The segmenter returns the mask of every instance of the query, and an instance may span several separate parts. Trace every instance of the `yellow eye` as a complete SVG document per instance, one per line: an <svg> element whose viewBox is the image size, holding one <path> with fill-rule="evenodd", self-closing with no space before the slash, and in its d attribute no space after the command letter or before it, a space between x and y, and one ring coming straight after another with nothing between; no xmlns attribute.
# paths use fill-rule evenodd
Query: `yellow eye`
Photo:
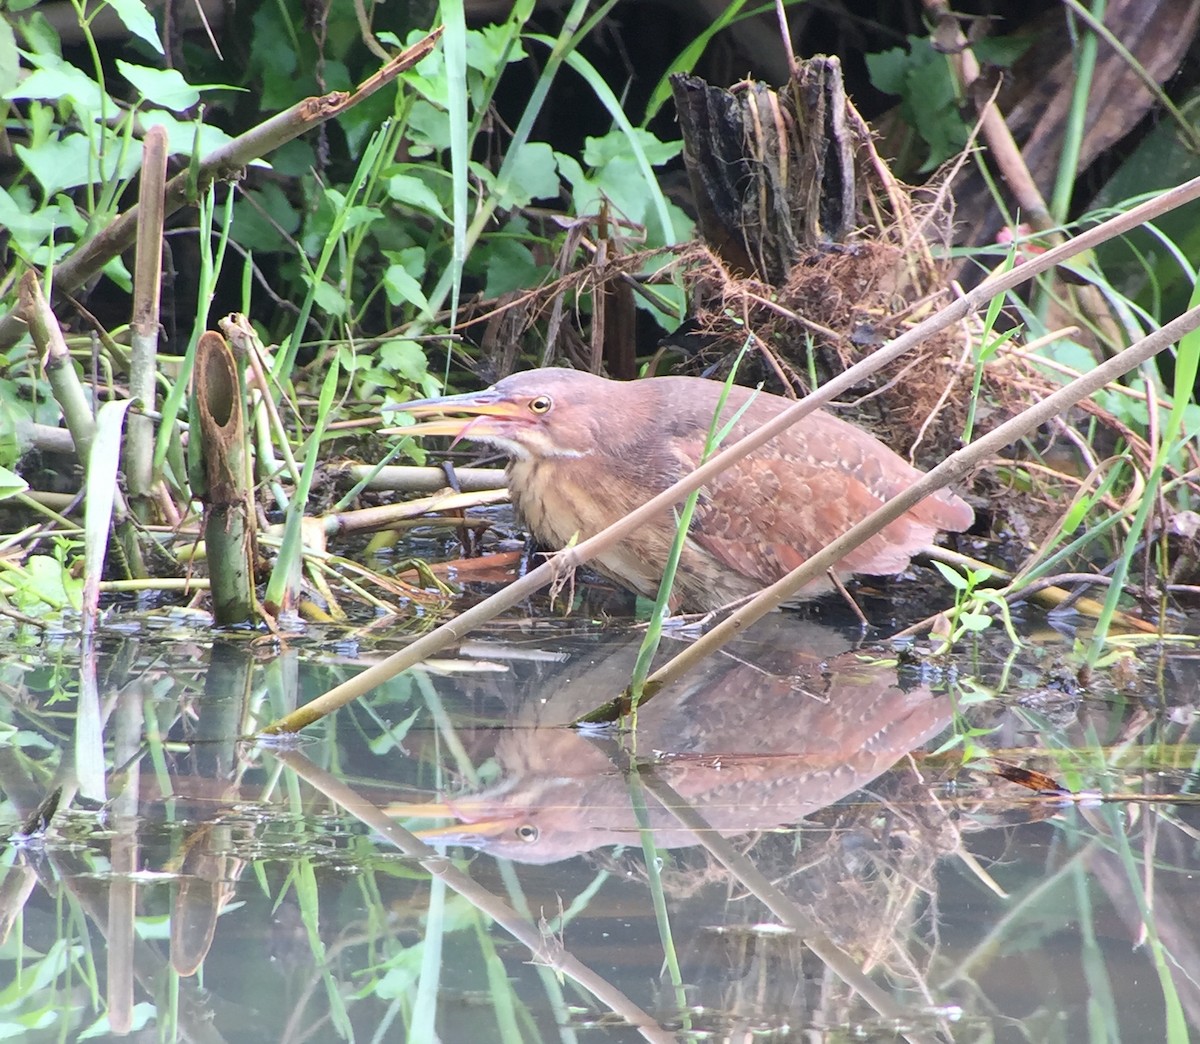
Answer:
<svg viewBox="0 0 1200 1044"><path fill-rule="evenodd" d="M516 827L516 835L522 842L531 843L537 841L539 836L538 828L532 824L526 823Z"/></svg>
<svg viewBox="0 0 1200 1044"><path fill-rule="evenodd" d="M552 400L549 396L544 395L540 395L530 401L529 405L529 409L536 414L543 414L548 412L553 405Z"/></svg>

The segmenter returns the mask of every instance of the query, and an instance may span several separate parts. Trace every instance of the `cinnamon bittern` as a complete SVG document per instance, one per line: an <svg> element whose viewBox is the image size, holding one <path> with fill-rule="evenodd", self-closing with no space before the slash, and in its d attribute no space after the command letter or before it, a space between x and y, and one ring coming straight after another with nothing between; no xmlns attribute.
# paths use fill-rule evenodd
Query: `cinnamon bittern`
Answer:
<svg viewBox="0 0 1200 1044"><path fill-rule="evenodd" d="M724 385L702 378L678 376L619 382L569 369L543 368L512 375L484 391L411 402L395 407L422 421L403 432L416 435L451 435L492 445L508 455L507 481L515 508L540 544L556 550L594 535L697 468ZM701 492L678 568L671 602L673 611L706 611L719 608L774 583L916 480L922 474L870 433L819 409L710 481ZM835 564L837 576L896 574L940 531L963 531L973 523L973 510L960 498L944 490L927 498ZM675 535L675 515L669 510L590 562L597 571L639 594L655 597ZM745 407L726 439L727 445L767 422L793 403L782 397L741 387L729 389L721 424ZM812 597L831 588L824 576L807 585L797 597Z"/></svg>

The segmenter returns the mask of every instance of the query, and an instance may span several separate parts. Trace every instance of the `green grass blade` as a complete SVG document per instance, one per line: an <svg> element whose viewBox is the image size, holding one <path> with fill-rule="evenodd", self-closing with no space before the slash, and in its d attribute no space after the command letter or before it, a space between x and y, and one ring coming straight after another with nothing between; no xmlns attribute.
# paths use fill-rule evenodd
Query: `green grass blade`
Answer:
<svg viewBox="0 0 1200 1044"><path fill-rule="evenodd" d="M467 60L467 31L462 0L442 0L440 7L444 30L442 45L446 66L449 109L452 194L453 246L452 250L449 327L452 331L456 323L463 269L466 255L469 194L468 178L470 154L468 135ZM447 380L452 356L447 344L445 376Z"/></svg>
<svg viewBox="0 0 1200 1044"><path fill-rule="evenodd" d="M1111 584L1087 654L1087 664L1093 668L1102 654L1111 622L1123 590L1133 555L1161 490L1163 474L1168 460L1178 441L1194 387L1200 360L1200 333L1193 331L1181 339L1177 350L1174 380L1174 397L1139 507L1126 538L1125 549L1114 569ZM1188 308L1200 306L1200 281L1193 286Z"/></svg>

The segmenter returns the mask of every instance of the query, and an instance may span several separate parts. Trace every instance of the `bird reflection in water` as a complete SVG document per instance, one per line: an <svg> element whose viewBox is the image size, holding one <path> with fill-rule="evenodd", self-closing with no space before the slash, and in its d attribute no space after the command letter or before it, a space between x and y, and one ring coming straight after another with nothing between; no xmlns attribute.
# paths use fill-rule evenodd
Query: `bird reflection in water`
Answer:
<svg viewBox="0 0 1200 1044"><path fill-rule="evenodd" d="M501 777L486 789L433 803L390 806L389 813L400 818L451 817L457 823L420 832L432 843L466 845L499 857L530 863L552 863L606 846L641 843L617 744L634 751L638 764L672 789L721 836L762 832L793 824L861 788L946 727L951 713L949 699L923 684L901 685L895 663L882 653L849 652L831 631L787 615L764 620L746 637L640 709L635 735L595 737L564 726L626 683L638 647L636 637L590 667L571 663L560 678L542 678L508 729L499 730L494 750ZM647 794L648 815L656 846L670 848L697 845L701 838Z"/></svg>

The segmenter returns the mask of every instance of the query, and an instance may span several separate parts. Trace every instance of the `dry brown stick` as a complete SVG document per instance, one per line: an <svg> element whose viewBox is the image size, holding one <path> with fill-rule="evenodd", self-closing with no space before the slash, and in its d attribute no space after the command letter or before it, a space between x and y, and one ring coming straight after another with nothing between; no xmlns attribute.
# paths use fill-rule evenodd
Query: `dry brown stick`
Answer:
<svg viewBox="0 0 1200 1044"><path fill-rule="evenodd" d="M317 522L328 536L351 533L372 532L387 528L402 520L409 519L431 512L461 510L505 502L510 498L507 489L492 489L467 493L441 493L407 502L332 513L318 517Z"/></svg>
<svg viewBox="0 0 1200 1044"><path fill-rule="evenodd" d="M129 495L135 512L144 523L151 520L155 424L146 411L155 410L156 357L158 345L164 213L163 207L167 159L167 136L164 127L151 127L145 135L138 207L139 211L129 369L129 395L140 400L143 412L131 414L127 420L125 467Z"/></svg>
<svg viewBox="0 0 1200 1044"><path fill-rule="evenodd" d="M403 51L351 93L341 91L307 98L228 142L201 159L196 170L185 170L167 182L164 197L164 217L173 214L195 198L194 192L204 189L213 181L233 175L247 165L326 120L341 115L429 54L442 31L438 28L417 43ZM135 204L94 237L79 246L54 268L55 293L72 292L99 272L107 262L134 244L141 206ZM25 331L18 311L12 310L0 320L0 351L10 348Z"/></svg>
<svg viewBox="0 0 1200 1044"><path fill-rule="evenodd" d="M58 405L62 411L79 459L86 464L95 433L95 420L85 392L74 369L62 330L44 295L36 273L27 270L20 283L19 309L30 330L35 346L42 355L44 371Z"/></svg>
<svg viewBox="0 0 1200 1044"><path fill-rule="evenodd" d="M1048 206L1030 171L993 94L983 105L979 117L981 131L989 150L1010 190L1017 201L1022 213L1034 228L1044 231L1055 226ZM959 78L964 88L969 90L982 73L979 64L971 48L965 48L958 57Z"/></svg>
<svg viewBox="0 0 1200 1044"><path fill-rule="evenodd" d="M447 489L449 485L446 473L442 468L401 465L386 465L350 464L343 473L354 483L366 481L365 489L374 491L435 492ZM454 469L454 474L460 491L464 493L497 489L505 486L504 470L500 468L467 467Z"/></svg>
<svg viewBox="0 0 1200 1044"><path fill-rule="evenodd" d="M992 276L932 316L834 378L760 428L719 453L695 471L597 535L563 551L522 578L384 660L268 726L264 733L296 732L375 687L455 643L471 631L613 545L629 533L682 501L688 494L801 419L918 344L985 305L994 296L1007 291L1077 253L1091 248L1200 196L1200 178L1195 178L1087 231L1069 241L1008 270ZM848 541L841 539L839 555L821 564L822 571L848 552ZM949 480L948 476L923 488L926 494ZM855 526L857 541L870 537ZM1104 365L1107 373L1115 359Z"/></svg>

